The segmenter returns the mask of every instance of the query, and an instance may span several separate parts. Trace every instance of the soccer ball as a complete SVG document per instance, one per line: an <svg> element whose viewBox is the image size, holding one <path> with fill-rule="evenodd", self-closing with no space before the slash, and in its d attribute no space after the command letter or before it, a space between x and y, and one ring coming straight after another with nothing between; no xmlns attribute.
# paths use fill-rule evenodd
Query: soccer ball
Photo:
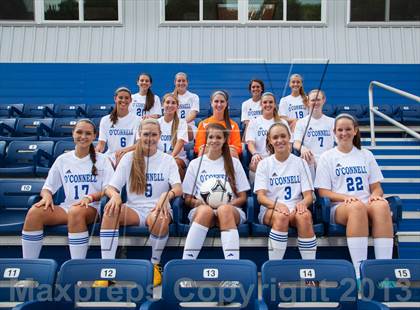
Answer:
<svg viewBox="0 0 420 310"><path fill-rule="evenodd" d="M217 208L221 205L229 203L232 199L233 195L233 192L229 182L222 180L218 179L210 178L201 185L200 190L200 194L203 199L207 204L213 208Z"/></svg>

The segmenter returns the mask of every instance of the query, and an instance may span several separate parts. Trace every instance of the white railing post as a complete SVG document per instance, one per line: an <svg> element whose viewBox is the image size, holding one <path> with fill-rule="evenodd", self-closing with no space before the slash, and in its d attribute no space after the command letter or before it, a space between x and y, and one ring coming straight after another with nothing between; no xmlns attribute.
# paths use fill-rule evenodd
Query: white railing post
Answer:
<svg viewBox="0 0 420 310"><path fill-rule="evenodd" d="M373 102L373 87L377 86L389 91L405 97L415 101L420 104L420 97L382 83L375 81L371 81L369 85L369 110L370 120L371 142L371 146L376 146L376 141L374 127L374 116L377 115L381 117L397 127L405 131L412 136L420 140L420 134L395 120L391 118L379 111L374 109Z"/></svg>

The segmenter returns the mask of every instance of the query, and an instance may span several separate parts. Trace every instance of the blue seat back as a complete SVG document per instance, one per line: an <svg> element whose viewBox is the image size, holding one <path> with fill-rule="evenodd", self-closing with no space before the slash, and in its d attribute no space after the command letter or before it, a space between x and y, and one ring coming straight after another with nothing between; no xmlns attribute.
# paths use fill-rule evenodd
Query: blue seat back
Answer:
<svg viewBox="0 0 420 310"><path fill-rule="evenodd" d="M362 262L361 267L362 291L363 298L372 299L379 302L395 302L393 309L400 309L404 308L404 303L417 303L417 308L420 304L420 259L392 259L388 260L367 260Z"/></svg>
<svg viewBox="0 0 420 310"><path fill-rule="evenodd" d="M53 123L52 130L52 136L57 137L70 137L72 134L73 129L76 124L78 120L79 119L71 118L55 118Z"/></svg>
<svg viewBox="0 0 420 310"><path fill-rule="evenodd" d="M326 103L323 107L323 112L326 116L333 117L333 119L336 115L336 106L331 104Z"/></svg>
<svg viewBox="0 0 420 310"><path fill-rule="evenodd" d="M172 260L165 265L163 276L162 297L169 309L178 309L180 302L221 302L236 303L241 305L243 309L255 309L254 304L258 297L257 267L253 262L246 260L222 260L200 259L198 260ZM192 288L185 285L186 282L191 284ZM247 296L243 293L246 292Z"/></svg>
<svg viewBox="0 0 420 310"><path fill-rule="evenodd" d="M5 168L9 165L17 166L22 165L29 165L34 164L35 156L37 151L41 150L51 155L52 155L53 151L54 143L53 141L12 141L9 145L6 153L5 160ZM42 157L38 163L45 167L48 166L49 162L47 158Z"/></svg>
<svg viewBox="0 0 420 310"><path fill-rule="evenodd" d="M54 108L54 104L28 104L28 103L24 105L22 113L20 116L22 117L35 118L44 118L42 117L52 116L52 112Z"/></svg>
<svg viewBox="0 0 420 310"><path fill-rule="evenodd" d="M24 105L20 103L16 104L4 104L0 105L0 116L3 117L14 117L18 116L22 113L23 107Z"/></svg>
<svg viewBox="0 0 420 310"><path fill-rule="evenodd" d="M79 302L78 297L83 298L83 302L105 302L116 301L128 303L133 303L132 307L138 308L139 305L148 299L152 299L153 289L153 266L150 261L133 259L120 259L116 260L108 259L94 259L78 260L74 259L68 261L63 264L60 270L57 282L62 287L68 286L70 288L66 291L73 302ZM114 286L95 288L91 286L95 280L108 280L114 282Z"/></svg>
<svg viewBox="0 0 420 310"><path fill-rule="evenodd" d="M35 136L37 137L39 133L39 128L42 124L48 128L52 128L53 119L47 118L18 118L16 124L15 135L20 137L27 136Z"/></svg>
<svg viewBox="0 0 420 310"><path fill-rule="evenodd" d="M6 142L4 141L0 141L0 160L3 160L5 155L6 146Z"/></svg>
<svg viewBox="0 0 420 310"><path fill-rule="evenodd" d="M84 104L58 104L54 106L54 113L55 117L78 117L86 114L86 105Z"/></svg>
<svg viewBox="0 0 420 310"><path fill-rule="evenodd" d="M8 104L0 104L0 116L1 118L5 118L9 117L10 113L9 110L10 112L10 105Z"/></svg>
<svg viewBox="0 0 420 310"><path fill-rule="evenodd" d="M295 303L310 302L321 303L317 306L322 308L322 302L331 302L336 303L335 309L356 309L357 299L357 289L354 268L350 262L343 260L272 260L263 264L262 269L262 288L263 300L269 309L279 309Z"/></svg>
<svg viewBox="0 0 420 310"><path fill-rule="evenodd" d="M115 104L113 103L108 103L106 104L87 104L86 107L86 116L89 118L103 117L104 116L110 114L113 109Z"/></svg>
<svg viewBox="0 0 420 310"><path fill-rule="evenodd" d="M28 205L28 200L31 196L39 194L41 190L44 183L44 179L32 179L26 178L24 179L0 179L0 205L1 209L14 210L27 210L29 206Z"/></svg>
<svg viewBox="0 0 420 310"><path fill-rule="evenodd" d="M75 149L75 145L73 141L59 141L55 143L53 155L54 159L54 160L60 155L73 150Z"/></svg>
<svg viewBox="0 0 420 310"><path fill-rule="evenodd" d="M399 108L401 112L402 117L412 117L419 118L420 120L420 105L418 104L404 104L403 106L402 104Z"/></svg>
<svg viewBox="0 0 420 310"><path fill-rule="evenodd" d="M5 285L0 286L0 302L20 302L31 301L37 298L38 300L45 298L44 300L50 300L54 297L53 293L56 276L57 265L55 261L50 259L0 259L0 281Z"/></svg>
<svg viewBox="0 0 420 310"><path fill-rule="evenodd" d="M357 118L361 118L367 115L367 107L357 104L350 105L344 104L345 105L341 104L336 106L336 115L343 113L351 114L353 116Z"/></svg>
<svg viewBox="0 0 420 310"><path fill-rule="evenodd" d="M17 120L13 118L8 118L10 119L5 118L4 119L0 119L0 136L10 136L14 133L16 126L16 124Z"/></svg>

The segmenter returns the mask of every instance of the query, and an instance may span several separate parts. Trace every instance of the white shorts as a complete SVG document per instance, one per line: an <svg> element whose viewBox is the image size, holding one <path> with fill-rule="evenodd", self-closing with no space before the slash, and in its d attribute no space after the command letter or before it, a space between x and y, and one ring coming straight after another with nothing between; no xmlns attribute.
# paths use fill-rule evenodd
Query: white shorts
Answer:
<svg viewBox="0 0 420 310"><path fill-rule="evenodd" d="M260 206L260 211L258 215L258 220L260 224L264 224L264 217L267 211L267 208L263 206ZM289 211L291 212L296 208L290 208L289 206Z"/></svg>
<svg viewBox="0 0 420 310"><path fill-rule="evenodd" d="M147 217L152 209L153 208L149 208L139 207L129 206L125 204L125 206L135 211L139 219L139 223L138 226L141 227L147 227L146 221ZM172 209L169 209L169 213L171 217L172 220L173 218L173 213Z"/></svg>
<svg viewBox="0 0 420 310"><path fill-rule="evenodd" d="M63 203L59 205L56 205L61 208L67 213L68 213L71 207L71 205L64 205ZM90 204L89 206L95 209L98 213L100 216L100 206L98 202L97 204L93 205Z"/></svg>
<svg viewBox="0 0 420 310"><path fill-rule="evenodd" d="M235 207L235 208L238 212L240 216L240 220L239 224L243 224L245 223L247 218L245 213L241 208L237 207ZM189 211L188 218L190 221L191 224L193 222L193 218L195 214L196 210L196 208L194 208ZM213 212L217 217L217 209L214 209Z"/></svg>

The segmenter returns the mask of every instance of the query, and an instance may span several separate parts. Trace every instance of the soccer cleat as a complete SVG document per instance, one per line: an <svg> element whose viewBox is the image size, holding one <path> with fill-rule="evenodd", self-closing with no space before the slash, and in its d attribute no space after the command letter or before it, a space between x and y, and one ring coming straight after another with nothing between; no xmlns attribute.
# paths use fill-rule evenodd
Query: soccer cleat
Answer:
<svg viewBox="0 0 420 310"><path fill-rule="evenodd" d="M161 268L160 264L154 264L154 271L153 284L155 287L161 285L162 281L162 266Z"/></svg>

